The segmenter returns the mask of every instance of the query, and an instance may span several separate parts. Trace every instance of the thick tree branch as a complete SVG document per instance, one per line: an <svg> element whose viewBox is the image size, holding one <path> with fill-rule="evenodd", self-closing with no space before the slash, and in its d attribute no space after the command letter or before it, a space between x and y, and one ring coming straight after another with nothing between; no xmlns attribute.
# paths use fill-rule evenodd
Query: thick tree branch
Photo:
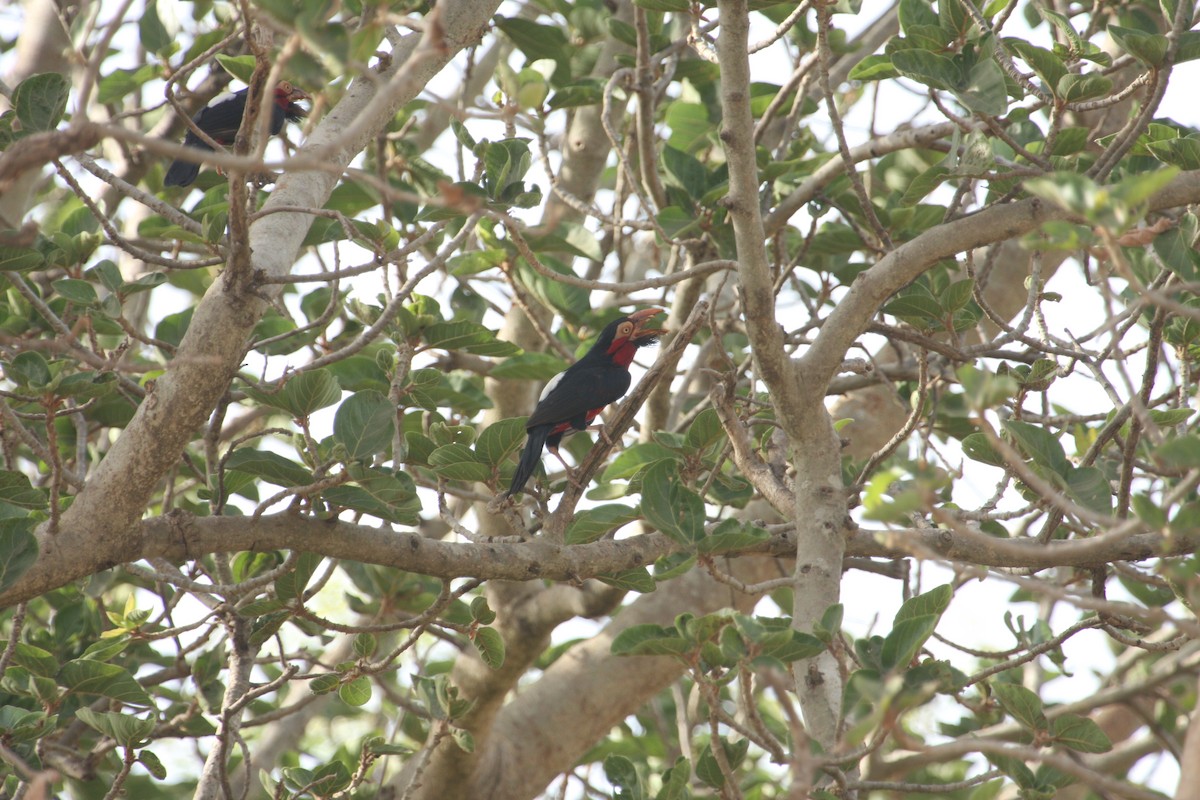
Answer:
<svg viewBox="0 0 1200 800"><path fill-rule="evenodd" d="M800 370L807 380L824 387L836 373L850 347L865 330L883 303L894 293L914 280L940 260L986 245L1023 236L1049 221L1073 219L1067 212L1036 197L1005 205L989 207L976 214L937 226L900 245L855 279L848 294L842 298L826 320L813 344L799 359ZM1149 211L1156 211L1200 202L1200 171L1184 172L1149 200Z"/></svg>
<svg viewBox="0 0 1200 800"><path fill-rule="evenodd" d="M198 306L173 362L62 518L57 534L39 531L39 559L20 581L39 594L76 579L137 557L138 538L132 524L142 515L162 476L170 469L236 373L252 329L269 306L265 291L253 285L255 276L277 277L290 272L312 219L307 214L283 213L261 216L250 230L252 262L239 282L216 280ZM383 76L392 78L381 92L377 80L357 80L314 132L306 149L316 149L335 164L344 168L380 128L434 76L462 46L478 37L498 3L461 1L438 4L437 38L409 36ZM286 173L266 206L322 207L337 183L337 172ZM345 135L354 120L357 139Z"/></svg>
<svg viewBox="0 0 1200 800"><path fill-rule="evenodd" d="M612 641L623 630L641 623L670 624L677 614L686 611L699 615L730 607L747 613L760 598L735 592L716 582L702 570L693 570L671 583L671 591L643 595L627 607L599 634L569 650L499 714L486 751L480 754L480 766L462 797L491 800L511 800L534 797L558 774L570 769L584 752L648 699L678 678L686 669L680 660L663 657L622 657L610 653ZM740 566L739 575L749 583L780 575L779 568L772 559L755 558Z"/></svg>

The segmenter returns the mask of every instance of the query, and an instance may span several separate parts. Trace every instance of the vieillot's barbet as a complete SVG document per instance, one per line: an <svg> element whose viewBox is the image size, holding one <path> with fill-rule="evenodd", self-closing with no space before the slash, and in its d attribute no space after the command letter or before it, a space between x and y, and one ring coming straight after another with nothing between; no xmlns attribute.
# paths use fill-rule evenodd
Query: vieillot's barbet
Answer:
<svg viewBox="0 0 1200 800"><path fill-rule="evenodd" d="M657 307L634 312L607 325L589 351L575 363L548 382L536 407L526 423L527 441L506 496L520 493L538 465L544 447L567 467L557 448L564 436L586 429L605 407L621 398L627 391L631 382L629 367L638 349L656 342L666 331L660 328L645 328L649 320L663 311Z"/></svg>
<svg viewBox="0 0 1200 800"><path fill-rule="evenodd" d="M248 88L237 92L219 95L193 117L194 124L217 143L226 146L232 145L243 118L247 100ZM307 111L295 101L311 99L307 93L284 80L275 85L274 102L271 107L270 135L279 135L286 121L298 121L307 115ZM199 163L176 159L170 166L164 178L164 186L189 186L194 182L200 171ZM202 150L211 151L212 147L189 129L182 144Z"/></svg>

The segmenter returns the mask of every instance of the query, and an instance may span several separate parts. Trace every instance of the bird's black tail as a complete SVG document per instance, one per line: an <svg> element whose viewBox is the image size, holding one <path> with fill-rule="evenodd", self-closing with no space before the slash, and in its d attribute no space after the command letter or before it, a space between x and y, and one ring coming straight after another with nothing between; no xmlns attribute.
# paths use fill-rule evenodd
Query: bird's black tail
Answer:
<svg viewBox="0 0 1200 800"><path fill-rule="evenodd" d="M542 425L529 430L526 445L520 456L519 462L506 496L510 496L520 493L535 470L540 461L544 446L549 434L550 426Z"/></svg>
<svg viewBox="0 0 1200 800"><path fill-rule="evenodd" d="M181 160L177 160L172 163L167 171L163 182L164 186L189 186L195 181L199 174L200 170L199 164Z"/></svg>

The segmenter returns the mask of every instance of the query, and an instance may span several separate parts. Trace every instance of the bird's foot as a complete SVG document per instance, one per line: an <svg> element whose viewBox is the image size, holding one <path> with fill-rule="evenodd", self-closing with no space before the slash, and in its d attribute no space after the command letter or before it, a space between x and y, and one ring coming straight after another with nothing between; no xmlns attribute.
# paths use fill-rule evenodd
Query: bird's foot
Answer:
<svg viewBox="0 0 1200 800"><path fill-rule="evenodd" d="M597 424L587 428L587 430L597 433L598 436L608 448L612 448L614 447L619 443L610 437L607 426L603 424Z"/></svg>

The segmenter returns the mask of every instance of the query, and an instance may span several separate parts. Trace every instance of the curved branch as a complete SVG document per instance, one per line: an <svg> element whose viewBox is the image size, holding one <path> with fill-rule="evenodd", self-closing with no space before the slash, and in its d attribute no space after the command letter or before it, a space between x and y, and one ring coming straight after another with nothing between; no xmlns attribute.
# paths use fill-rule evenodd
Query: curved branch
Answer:
<svg viewBox="0 0 1200 800"><path fill-rule="evenodd" d="M257 277L286 275L292 269L312 218L304 213L269 214L255 221L250 232L251 262L226 271L196 307L193 319L173 362L62 517L58 532L38 531L39 559L20 580L20 586L39 594L105 568L139 558L141 542L136 525L163 476L173 465L236 374L249 336L279 288L258 286ZM357 80L316 129L304 150L321 152L334 166L344 168L403 104L411 100L463 45L477 38L500 2L457 1L438 4L438 22L430 21L430 36L406 38L382 77L400 76L379 89L378 76ZM266 205L279 206L322 207L336 184L341 169L284 174Z"/></svg>
<svg viewBox="0 0 1200 800"><path fill-rule="evenodd" d="M850 347L867 327L882 304L894 293L918 277L938 261L982 246L1016 238L1034 230L1048 221L1072 219L1069 213L1036 197L1006 205L988 208L976 214L940 225L899 246L857 277L846 296L839 301L810 347L798 360L806 381L824 387L836 373ZM1200 170L1180 174L1165 188L1150 199L1149 210L1154 211L1200 202Z"/></svg>

